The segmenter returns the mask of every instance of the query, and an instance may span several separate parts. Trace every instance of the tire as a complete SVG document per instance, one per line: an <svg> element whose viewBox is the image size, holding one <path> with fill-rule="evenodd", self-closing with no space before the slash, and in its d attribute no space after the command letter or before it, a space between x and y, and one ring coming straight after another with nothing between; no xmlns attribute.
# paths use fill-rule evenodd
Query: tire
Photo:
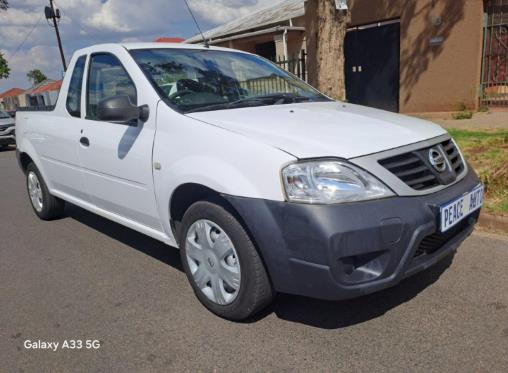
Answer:
<svg viewBox="0 0 508 373"><path fill-rule="evenodd" d="M182 221L182 235L180 239L180 252L182 263L189 281L197 297L206 308L215 314L223 318L236 321L244 320L252 316L264 308L273 300L274 294L268 275L261 259L252 241L246 231L234 216L227 209L220 205L206 201L200 201L192 205L186 212ZM202 241L204 234L208 242Z"/></svg>
<svg viewBox="0 0 508 373"><path fill-rule="evenodd" d="M30 202L35 213L41 220L52 220L63 215L65 205L64 201L51 195L43 178L38 169L32 161L27 167L26 173L27 189Z"/></svg>

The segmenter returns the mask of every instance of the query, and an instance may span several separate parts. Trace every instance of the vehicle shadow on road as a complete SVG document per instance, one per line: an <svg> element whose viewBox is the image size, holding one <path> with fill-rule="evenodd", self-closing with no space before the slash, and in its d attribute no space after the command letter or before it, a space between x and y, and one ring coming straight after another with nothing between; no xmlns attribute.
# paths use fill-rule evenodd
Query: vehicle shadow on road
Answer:
<svg viewBox="0 0 508 373"><path fill-rule="evenodd" d="M338 329L361 323L381 316L392 309L411 300L428 287L437 281L442 274L452 263L454 255L450 255L432 267L409 278L392 288L351 300L341 301L324 301L284 294L279 295L273 305L256 318L259 319L273 312L280 318L286 320L325 329Z"/></svg>
<svg viewBox="0 0 508 373"><path fill-rule="evenodd" d="M246 321L246 323L254 323L263 319L272 313L281 319L325 329L338 329L361 323L381 316L392 309L412 299L428 287L437 281L444 271L452 264L453 256L449 256L434 266L405 280L397 286L383 291L347 301L324 301L298 296L283 294L279 294L273 304L254 317ZM178 250L140 233L68 203L65 211L67 216L128 246L183 272Z"/></svg>
<svg viewBox="0 0 508 373"><path fill-rule="evenodd" d="M171 266L176 269L183 272L183 267L182 267L178 250L138 232L92 213L77 206L67 203L65 213L69 217L122 243L151 257Z"/></svg>

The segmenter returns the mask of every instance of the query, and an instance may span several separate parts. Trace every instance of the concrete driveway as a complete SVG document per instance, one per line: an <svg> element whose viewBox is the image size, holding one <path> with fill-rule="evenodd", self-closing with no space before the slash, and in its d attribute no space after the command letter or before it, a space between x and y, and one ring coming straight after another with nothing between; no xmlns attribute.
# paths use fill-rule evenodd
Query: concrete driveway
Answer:
<svg viewBox="0 0 508 373"><path fill-rule="evenodd" d="M326 302L281 294L272 307L255 319L245 323L232 323L218 318L206 311L195 298L181 268L177 251L160 243L73 206L67 208L67 217L53 222L40 222L32 212L26 194L23 175L17 168L14 151L0 152L0 372L165 372L294 371L507 372L508 366L508 240L475 234L464 243L457 255L391 289L355 300L340 302ZM100 340L101 348L44 350L24 348L26 340L67 343L71 340Z"/></svg>

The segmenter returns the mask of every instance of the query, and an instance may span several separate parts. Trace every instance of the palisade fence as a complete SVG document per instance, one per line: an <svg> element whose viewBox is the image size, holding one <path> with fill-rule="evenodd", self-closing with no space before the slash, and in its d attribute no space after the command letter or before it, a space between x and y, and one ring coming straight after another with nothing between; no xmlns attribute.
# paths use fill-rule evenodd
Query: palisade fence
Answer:
<svg viewBox="0 0 508 373"><path fill-rule="evenodd" d="M307 75L307 64L306 66L307 59L307 55L306 51L301 51L300 57L297 55L292 57L292 59L286 59L278 57L275 62L279 66L303 80L307 81L308 76Z"/></svg>
<svg viewBox="0 0 508 373"><path fill-rule="evenodd" d="M485 0L484 38L481 83L481 102L482 106L490 107L495 106L508 106L508 0Z"/></svg>
<svg viewBox="0 0 508 373"><path fill-rule="evenodd" d="M292 92L296 93L296 89L292 87L283 79L276 76L264 77L262 78L245 80L240 83L241 87L247 90L252 94L257 95L262 95L277 92ZM275 63L282 68L303 80L307 81L306 56L307 58L305 51L302 51L301 55L290 59L277 58L274 62Z"/></svg>

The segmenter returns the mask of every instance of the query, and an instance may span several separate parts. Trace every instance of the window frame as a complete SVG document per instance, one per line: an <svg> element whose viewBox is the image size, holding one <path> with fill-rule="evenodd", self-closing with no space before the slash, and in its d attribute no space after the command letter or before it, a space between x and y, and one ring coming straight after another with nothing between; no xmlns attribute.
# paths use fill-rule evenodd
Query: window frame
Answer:
<svg viewBox="0 0 508 373"><path fill-rule="evenodd" d="M107 55L111 56L117 60L119 64L123 69L132 83L134 87L136 94L136 103L133 103L135 106L139 100L138 94L138 90L135 82L131 75L129 74L128 70L125 66L121 61L119 57L113 53L109 52L92 52L89 56L87 67L87 72L85 94L85 114L84 119L92 121L107 123L117 124L119 123L115 123L101 120L97 118L91 118L88 113L89 103L89 93L91 69L92 64L94 56L103 55Z"/></svg>
<svg viewBox="0 0 508 373"><path fill-rule="evenodd" d="M88 55L84 53L84 55L79 56L76 60L75 64L74 64L66 94L66 101L65 106L67 113L71 116L75 118L81 118L82 116L82 97L84 81L86 73ZM68 101L69 93L76 66L80 59L84 58L83 72L81 78L79 90L80 97L79 102L79 115L74 115L71 111L69 107Z"/></svg>

